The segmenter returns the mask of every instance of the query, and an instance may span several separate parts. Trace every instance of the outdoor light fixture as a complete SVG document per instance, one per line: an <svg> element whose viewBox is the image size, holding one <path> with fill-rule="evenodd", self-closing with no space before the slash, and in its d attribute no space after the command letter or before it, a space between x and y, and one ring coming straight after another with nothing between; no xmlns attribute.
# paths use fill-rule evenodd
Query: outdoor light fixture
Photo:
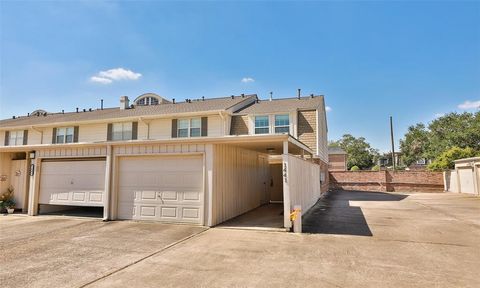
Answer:
<svg viewBox="0 0 480 288"><path fill-rule="evenodd" d="M275 148L266 148L266 150L269 154L273 154L275 150Z"/></svg>
<svg viewBox="0 0 480 288"><path fill-rule="evenodd" d="M29 155L30 160L31 159L35 159L35 152L30 152Z"/></svg>

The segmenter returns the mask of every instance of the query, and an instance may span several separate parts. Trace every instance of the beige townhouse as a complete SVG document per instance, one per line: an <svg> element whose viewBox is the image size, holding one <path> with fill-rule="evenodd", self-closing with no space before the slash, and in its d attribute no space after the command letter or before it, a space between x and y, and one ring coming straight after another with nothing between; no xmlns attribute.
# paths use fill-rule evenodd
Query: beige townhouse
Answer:
<svg viewBox="0 0 480 288"><path fill-rule="evenodd" d="M290 213L295 205L301 205L304 211L311 207L328 187L328 164L327 129L324 96L314 96L261 100L255 95L243 95L218 98L188 99L179 103L149 92L131 101L125 96L120 97L120 108L77 109L73 112L51 112L38 109L26 115L0 121L0 173L0 193L10 187L14 188L18 212L35 215L68 208L87 209L93 207L100 210L104 220L128 219L145 220L213 226L261 206L275 203L283 208L283 213L278 215L284 228L291 228Z"/></svg>

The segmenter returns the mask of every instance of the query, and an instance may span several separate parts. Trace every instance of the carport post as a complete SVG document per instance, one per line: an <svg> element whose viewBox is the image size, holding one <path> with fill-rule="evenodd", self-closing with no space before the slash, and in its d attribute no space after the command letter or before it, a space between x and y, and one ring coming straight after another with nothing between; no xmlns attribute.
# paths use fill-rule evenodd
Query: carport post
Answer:
<svg viewBox="0 0 480 288"><path fill-rule="evenodd" d="M104 190L105 188L104 198L103 217L103 221L106 221L110 219L110 204L111 188L112 160L112 146L108 145L110 146L107 146L106 161L105 181Z"/></svg>
<svg viewBox="0 0 480 288"><path fill-rule="evenodd" d="M32 161L30 167L30 178L28 204L28 215L30 216L34 216L38 214L38 202L39 186L40 164L41 162L37 155L36 159L32 159Z"/></svg>
<svg viewBox="0 0 480 288"><path fill-rule="evenodd" d="M288 167L288 141L284 141L283 144L283 153L282 157L283 159L282 164L283 186L283 194L284 216L284 228L290 229L292 225L290 218L290 194L289 189L288 172L289 174Z"/></svg>

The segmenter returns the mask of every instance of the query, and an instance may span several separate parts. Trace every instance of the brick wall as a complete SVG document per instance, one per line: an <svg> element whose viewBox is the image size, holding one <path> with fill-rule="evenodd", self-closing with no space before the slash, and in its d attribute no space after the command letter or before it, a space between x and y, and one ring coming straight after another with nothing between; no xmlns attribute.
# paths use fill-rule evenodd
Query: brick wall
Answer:
<svg viewBox="0 0 480 288"><path fill-rule="evenodd" d="M249 131L248 130L248 118L247 114L242 116L232 116L231 123L231 131L230 135L247 135Z"/></svg>
<svg viewBox="0 0 480 288"><path fill-rule="evenodd" d="M316 110L310 110L306 111L298 111L298 129L297 127L298 134L298 140L299 140L306 145L316 153L317 147L316 138L317 140L316 114Z"/></svg>
<svg viewBox="0 0 480 288"><path fill-rule="evenodd" d="M443 172L412 171L398 171L394 172L390 171L381 171L377 172L369 171L362 171L352 172L350 171L340 172L330 171L330 187L333 189L370 191L397 192L443 192L444 188L443 177Z"/></svg>

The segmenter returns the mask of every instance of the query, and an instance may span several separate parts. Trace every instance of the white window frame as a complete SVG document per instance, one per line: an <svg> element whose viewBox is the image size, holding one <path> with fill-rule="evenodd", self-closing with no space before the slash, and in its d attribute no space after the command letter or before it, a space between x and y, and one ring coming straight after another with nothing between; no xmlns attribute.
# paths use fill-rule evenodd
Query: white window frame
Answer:
<svg viewBox="0 0 480 288"><path fill-rule="evenodd" d="M251 128L250 133L253 135L280 134L282 134L286 133L291 134L293 130L292 117L291 113L286 112L287 113L260 114L256 115L252 115L250 118ZM287 125L282 125L276 126L275 120L276 116L288 116L289 125L288 126L288 132L276 132L276 128L283 127L287 127ZM260 127L255 126L256 122L256 117L268 117L268 126L258 126ZM268 133L256 133L257 128L258 129L266 129L264 128L268 128Z"/></svg>
<svg viewBox="0 0 480 288"><path fill-rule="evenodd" d="M74 141L74 127L59 127L61 128L56 128L55 142L56 144L73 143ZM62 141L59 141L59 136L63 136ZM71 138L71 139L67 141L67 137L70 136Z"/></svg>
<svg viewBox="0 0 480 288"><path fill-rule="evenodd" d="M268 115L255 115L253 118L253 134L258 135L266 134L270 134L271 132L270 126L271 122L270 116ZM257 128L257 117L260 117L265 118L266 116L267 122L268 122L266 126L258 126ZM267 129L269 130L265 133L257 133L257 129Z"/></svg>
<svg viewBox="0 0 480 288"><path fill-rule="evenodd" d="M9 132L8 146L18 146L23 145L24 134L24 130L15 130Z"/></svg>
<svg viewBox="0 0 480 288"><path fill-rule="evenodd" d="M202 122L200 117L195 117L197 118L188 118L178 119L177 122L177 138L201 137L202 129ZM186 129L186 134L182 134L181 131L185 131ZM181 123L185 123L187 125L182 126ZM197 132L198 130L198 134L197 136ZM198 123L198 125L195 124Z"/></svg>
<svg viewBox="0 0 480 288"><path fill-rule="evenodd" d="M119 122L117 123L112 123L112 141L119 141L132 140L133 136L133 122ZM121 137L118 136L121 135Z"/></svg>
<svg viewBox="0 0 480 288"><path fill-rule="evenodd" d="M274 131L272 131L276 134L283 134L285 133L290 134L290 115L288 114L275 114L274 116L273 114L273 119ZM288 120L288 125L278 125L277 127L276 118L278 116L287 116ZM287 128L287 132L276 132L277 128Z"/></svg>

